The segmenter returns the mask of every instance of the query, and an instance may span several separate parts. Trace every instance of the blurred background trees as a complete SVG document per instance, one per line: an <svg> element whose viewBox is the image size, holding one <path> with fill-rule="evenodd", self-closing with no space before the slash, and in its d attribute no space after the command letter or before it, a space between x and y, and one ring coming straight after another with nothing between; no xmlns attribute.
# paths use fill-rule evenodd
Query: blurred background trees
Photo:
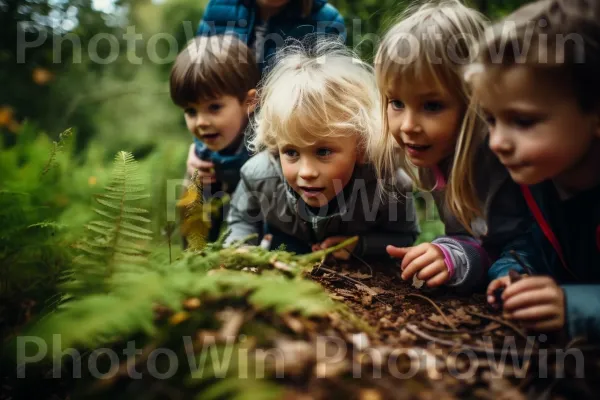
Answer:
<svg viewBox="0 0 600 400"><path fill-rule="evenodd" d="M169 68L178 51L194 32L208 0L0 0L0 127L5 143L10 144L26 119L55 138L65 128L72 127L77 131L77 148L81 151L91 144L106 147L109 160L116 151L123 149L132 151L139 157L149 153L151 149L165 142L184 147L189 140L179 111L170 103L167 84ZM380 34L410 2L393 0L330 0L346 16L349 42L363 57L370 59L377 42L376 34ZM474 0L470 3L493 18L506 14L527 1L521 0Z"/></svg>

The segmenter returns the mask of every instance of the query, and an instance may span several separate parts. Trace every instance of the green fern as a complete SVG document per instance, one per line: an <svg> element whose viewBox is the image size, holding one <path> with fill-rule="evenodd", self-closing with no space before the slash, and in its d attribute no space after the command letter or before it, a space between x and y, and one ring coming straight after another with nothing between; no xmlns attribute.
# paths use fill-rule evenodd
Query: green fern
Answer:
<svg viewBox="0 0 600 400"><path fill-rule="evenodd" d="M48 172L48 171L56 165L56 159L57 155L65 148L67 141L71 139L73 135L73 130L70 128L59 134L59 140L53 142L53 147L50 154L48 161L42 171L40 175L45 176Z"/></svg>
<svg viewBox="0 0 600 400"><path fill-rule="evenodd" d="M92 210L103 219L90 222L86 227L90 232L90 238L82 240L77 246L83 254L77 258L77 266L73 272L71 281L66 285L66 289L73 294L80 293L101 292L107 292L112 279L119 272L140 271L148 259L152 231L147 228L151 221L144 216L148 212L138 206L139 201L150 197L147 193L138 172L137 163L131 154L126 152L119 152L116 156L114 162L115 166L111 182L105 189L105 193L97 196L96 200L100 206Z"/></svg>

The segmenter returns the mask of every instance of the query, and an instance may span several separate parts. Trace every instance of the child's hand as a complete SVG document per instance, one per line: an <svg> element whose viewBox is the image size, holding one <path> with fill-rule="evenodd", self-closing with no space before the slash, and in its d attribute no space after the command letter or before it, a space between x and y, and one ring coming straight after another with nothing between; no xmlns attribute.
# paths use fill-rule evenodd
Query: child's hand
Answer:
<svg viewBox="0 0 600 400"><path fill-rule="evenodd" d="M338 244L350 238L351 237L339 236L335 236L333 237L329 237L319 244L312 245L312 251L317 251L329 248ZM331 254L337 259L340 260L348 260L356 247L358 241L357 241Z"/></svg>
<svg viewBox="0 0 600 400"><path fill-rule="evenodd" d="M545 276L534 276L524 278L517 282L508 285L504 291L502 297L504 305L503 308L506 318L516 320L522 323L525 328L536 331L553 331L562 329L565 324L565 300L563 291L552 278Z"/></svg>
<svg viewBox="0 0 600 400"><path fill-rule="evenodd" d="M414 247L400 248L392 246L387 246L386 250L390 256L397 258L402 258L401 268L402 272L402 280L412 279L413 275L417 274L417 278L426 281L427 287L434 287L439 286L446 282L449 278L448 268L446 264L443 252L436 246L430 243L424 243Z"/></svg>
<svg viewBox="0 0 600 400"><path fill-rule="evenodd" d="M495 291L498 289L507 287L511 283L509 275L495 279L488 285L487 292L487 300L490 305L497 309L501 306L496 300L496 296Z"/></svg>
<svg viewBox="0 0 600 400"><path fill-rule="evenodd" d="M205 185L217 182L213 169L214 165L212 162L199 159L195 152L195 145L193 142L189 150L187 161L187 171L190 178L194 177L194 173L198 170L197 178L201 183Z"/></svg>

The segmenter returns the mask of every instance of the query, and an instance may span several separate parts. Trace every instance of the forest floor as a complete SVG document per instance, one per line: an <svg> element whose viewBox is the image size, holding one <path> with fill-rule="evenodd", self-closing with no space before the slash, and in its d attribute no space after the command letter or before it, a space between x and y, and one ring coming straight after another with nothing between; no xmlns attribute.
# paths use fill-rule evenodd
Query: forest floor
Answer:
<svg viewBox="0 0 600 400"><path fill-rule="evenodd" d="M362 261L346 265L315 269L311 275L328 289L333 297L344 302L373 329L370 335L352 335L348 340L352 349L340 367L347 379L339 382L341 390L351 398L368 399L455 399L462 398L485 399L544 399L559 398L600 399L600 353L597 349L575 341L565 343L551 336L528 334L520 327L505 320L486 304L484 294L465 297L456 296L443 289L418 289L400 278L397 266L391 262L371 266ZM330 382L319 396L319 385L315 385L310 397L331 398L332 388ZM357 381L356 387L352 388L352 381Z"/></svg>
<svg viewBox="0 0 600 400"><path fill-rule="evenodd" d="M255 309L242 302L215 303L213 318L220 322L211 328L186 328L184 323L173 327L176 332L165 345L177 342L175 335L190 335L195 338L194 348L204 348L203 339L223 337L244 337L256 352L263 351L284 357L282 366L265 357L268 381L281 389L285 400L333 399L359 400L408 399L436 400L457 399L600 399L600 350L578 340L567 343L546 335L527 334L522 328L503 319L499 312L488 308L483 295L461 297L442 289L417 288L399 278L399 268L392 261L367 263L360 259L348 264L322 263L309 276L324 287L332 298L346 305L346 311L332 312L323 317L306 318L297 314ZM161 380L146 375L140 380L130 379L124 374L104 382L76 381L48 379L52 371L48 369L26 381L2 378L0 400L97 398L126 399L204 399L203 391L220 380L200 381L200 385L192 387L177 379ZM253 391L256 387L246 380L237 389L236 399L262 399L267 397ZM79 395L72 391L73 385L92 390L92 395ZM118 371L127 372L129 363L125 359ZM231 398L226 393L212 398ZM262 387L264 394L271 389Z"/></svg>

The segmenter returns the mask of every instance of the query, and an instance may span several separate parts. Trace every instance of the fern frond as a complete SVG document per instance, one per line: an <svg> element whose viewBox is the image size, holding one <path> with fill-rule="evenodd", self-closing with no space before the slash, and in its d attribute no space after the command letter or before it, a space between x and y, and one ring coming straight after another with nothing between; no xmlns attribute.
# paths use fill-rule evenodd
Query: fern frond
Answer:
<svg viewBox="0 0 600 400"><path fill-rule="evenodd" d="M56 165L56 157L59 152L63 150L67 141L72 137L73 132L72 128L68 128L68 129L59 134L59 140L53 142L53 147L50 154L49 158L46 164L41 173L41 177L42 176L46 175L50 169Z"/></svg>
<svg viewBox="0 0 600 400"><path fill-rule="evenodd" d="M142 215L147 214L146 210L136 206L139 201L149 196L140 192L144 190L138 171L137 163L131 154L126 152L119 152L115 158L115 165L111 182L106 188L105 193L97 196L96 200L103 208L93 208L95 213L104 219L89 222L85 228L92 233L89 239L82 241L78 247L83 255L77 259L80 268L76 268L73 278L76 282L71 281L65 287L71 290L83 290L91 293L106 292L114 275L135 265L141 265L146 263L150 252L149 245L152 239L152 231L148 228L150 220Z"/></svg>

